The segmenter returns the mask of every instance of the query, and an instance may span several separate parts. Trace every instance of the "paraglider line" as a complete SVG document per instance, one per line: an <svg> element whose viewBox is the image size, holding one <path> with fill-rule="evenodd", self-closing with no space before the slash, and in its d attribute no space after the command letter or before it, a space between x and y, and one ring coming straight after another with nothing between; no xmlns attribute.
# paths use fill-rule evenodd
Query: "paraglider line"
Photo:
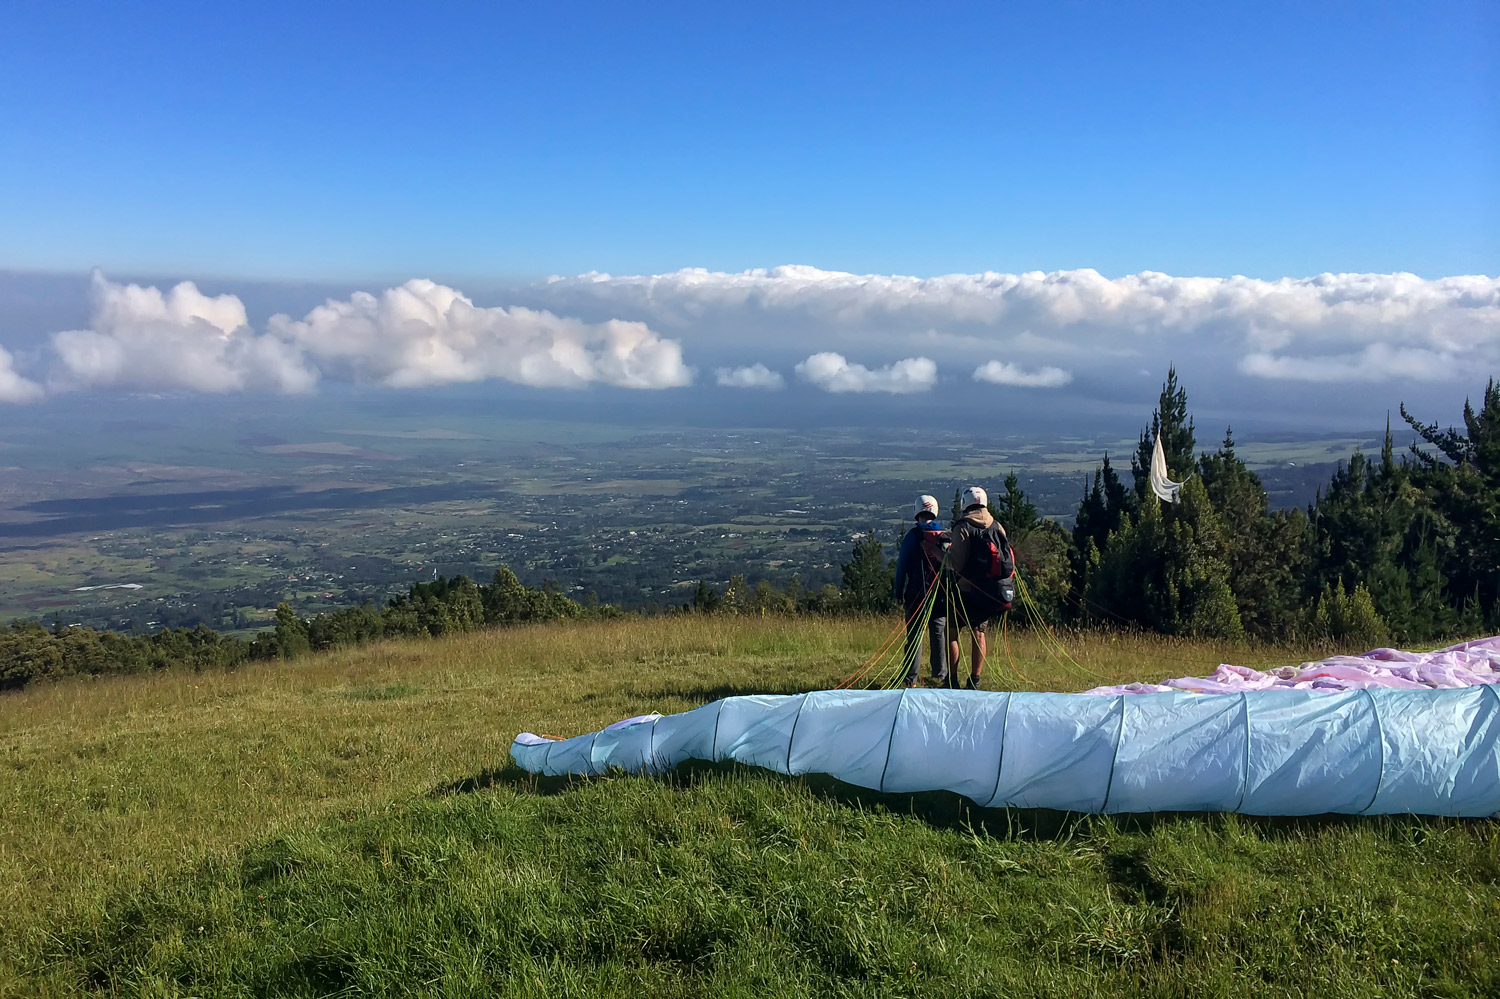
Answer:
<svg viewBox="0 0 1500 999"><path fill-rule="evenodd" d="M810 693L805 693L794 717L793 725L789 734L788 741L786 768L786 772L789 776L792 775L790 765L792 754L793 742L800 716Z"/></svg>
<svg viewBox="0 0 1500 999"><path fill-rule="evenodd" d="M1248 716L1248 698L1243 690L1240 694L1242 709L1242 717L1245 739L1245 748L1243 765L1241 794L1234 809L1238 813L1248 794L1250 775L1250 739L1251 731Z"/></svg>
<svg viewBox="0 0 1500 999"><path fill-rule="evenodd" d="M719 709L716 715L715 727L711 743L710 760L713 762L718 762L717 751L717 738L723 709L727 698L719 700Z"/></svg>
<svg viewBox="0 0 1500 999"><path fill-rule="evenodd" d="M1377 733L1377 744L1380 748L1380 765L1375 789L1370 802L1360 814L1368 813L1370 808L1373 808L1379 796L1383 784L1385 761L1385 744L1383 726L1375 700L1368 688L1364 688L1362 692L1369 703L1372 714L1375 720Z"/></svg>
<svg viewBox="0 0 1500 999"><path fill-rule="evenodd" d="M1110 770L1106 786L1106 791L1099 810L1101 814L1106 812L1112 790L1113 780L1120 743L1122 737L1127 705L1126 699L1118 695L1115 700L1120 712L1120 716L1112 753Z"/></svg>
<svg viewBox="0 0 1500 999"><path fill-rule="evenodd" d="M1014 694L1010 692L1007 697L1001 720L1000 755L997 764L997 772L995 785L991 795L985 807L994 807L994 801L997 796L1002 776L1005 759L1005 737L1008 731L1008 714Z"/></svg>
<svg viewBox="0 0 1500 999"><path fill-rule="evenodd" d="M877 788L880 793L884 793L884 783L894 743L894 731L899 721L900 713L907 691L903 689L898 697L896 709L894 713L890 731L887 742L887 753Z"/></svg>
<svg viewBox="0 0 1500 999"><path fill-rule="evenodd" d="M1013 671L1026 683L1035 686L1036 684L1032 681L1022 672L1017 663L1013 653L1009 639L1008 630L1008 620L1009 614L1007 613L1002 621L1002 634L1006 651Z"/></svg>
<svg viewBox="0 0 1500 999"><path fill-rule="evenodd" d="M922 602L915 611L896 626L873 655L862 664L861 668L840 682L834 689L847 689L865 677L875 665L881 661L894 645L898 635L901 635L922 612L924 607L930 609L932 595L938 582L935 578Z"/></svg>

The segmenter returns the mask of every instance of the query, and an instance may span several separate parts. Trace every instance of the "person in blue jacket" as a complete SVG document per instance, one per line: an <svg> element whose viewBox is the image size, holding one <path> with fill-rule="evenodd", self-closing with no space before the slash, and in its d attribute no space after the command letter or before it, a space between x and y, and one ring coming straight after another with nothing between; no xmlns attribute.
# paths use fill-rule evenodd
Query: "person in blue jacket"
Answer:
<svg viewBox="0 0 1500 999"><path fill-rule="evenodd" d="M905 665L905 682L908 687L916 686L920 675L923 631L927 632L932 678L940 684L946 683L949 674L946 629L946 603L938 581L950 536L938 520L938 502L932 495L922 495L915 501L915 525L906 532L899 549L894 576L894 597L903 606L906 620ZM934 601L930 614L924 613L929 593Z"/></svg>

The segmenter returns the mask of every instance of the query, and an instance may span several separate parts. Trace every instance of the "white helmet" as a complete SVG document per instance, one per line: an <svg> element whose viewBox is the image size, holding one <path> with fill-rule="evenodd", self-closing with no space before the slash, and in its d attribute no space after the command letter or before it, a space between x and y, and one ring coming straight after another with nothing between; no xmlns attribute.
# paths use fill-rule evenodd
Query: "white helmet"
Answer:
<svg viewBox="0 0 1500 999"><path fill-rule="evenodd" d="M930 514L936 517L939 511L938 502L934 496L924 494L918 497L914 504L914 518L919 516L924 513Z"/></svg>
<svg viewBox="0 0 1500 999"><path fill-rule="evenodd" d="M977 486L970 486L965 489L961 498L961 510L967 510L975 506L988 507L988 497L984 488Z"/></svg>

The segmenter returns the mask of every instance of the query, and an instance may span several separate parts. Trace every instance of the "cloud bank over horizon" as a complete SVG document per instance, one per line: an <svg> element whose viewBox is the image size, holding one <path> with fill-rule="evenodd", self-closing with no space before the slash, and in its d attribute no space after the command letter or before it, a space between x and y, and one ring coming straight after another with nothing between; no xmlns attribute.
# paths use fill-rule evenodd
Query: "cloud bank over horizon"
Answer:
<svg viewBox="0 0 1500 999"><path fill-rule="evenodd" d="M1500 372L1500 277L1468 276L1426 279L1409 274L1325 274L1310 278L1176 277L1150 271L1109 280L1095 271L959 274L928 278L857 274L791 266L729 274L696 269L640 277L586 274L504 289L505 305L482 306L455 288L427 279L326 300L297 319L279 312L254 329L242 300L234 294L205 295L190 281L162 290L92 275L88 327L52 332L43 346L13 355L0 343L0 402L31 403L49 394L83 390L309 393L326 381L404 389L496 380L534 387L575 389L598 385L655 391L694 384L692 361L714 372L708 389L787 390L791 374L806 392L920 395L946 380L1075 393L1172 361L1261 385L1349 387L1382 382L1467 385L1477 374Z"/></svg>
<svg viewBox="0 0 1500 999"><path fill-rule="evenodd" d="M570 313L604 312L638 319L691 338L704 331L756 325L763 341L783 336L800 344L817 332L830 350L854 344L898 350L919 345L926 353L987 351L998 363L1016 365L1016 359L1162 357L1209 350L1233 360L1243 374L1269 379L1365 382L1410 378L1429 381L1466 378L1475 367L1500 368L1500 277L1465 276L1425 279L1412 274L1324 274L1309 278L1177 277L1152 271L1110 279L1090 269L1052 272L955 274L929 278L843 273L799 265L732 273L690 269L662 275L621 277L598 273L551 279L530 289L536 300Z"/></svg>

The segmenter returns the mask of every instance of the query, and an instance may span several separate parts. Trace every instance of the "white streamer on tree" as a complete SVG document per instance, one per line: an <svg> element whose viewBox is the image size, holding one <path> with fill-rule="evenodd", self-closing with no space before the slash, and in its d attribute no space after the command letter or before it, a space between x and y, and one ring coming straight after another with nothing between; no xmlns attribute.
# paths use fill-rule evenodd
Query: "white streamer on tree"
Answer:
<svg viewBox="0 0 1500 999"><path fill-rule="evenodd" d="M1184 483L1170 481L1159 434L1156 439L1150 466L1149 479L1152 490L1157 497L1164 502L1171 503L1177 502Z"/></svg>

